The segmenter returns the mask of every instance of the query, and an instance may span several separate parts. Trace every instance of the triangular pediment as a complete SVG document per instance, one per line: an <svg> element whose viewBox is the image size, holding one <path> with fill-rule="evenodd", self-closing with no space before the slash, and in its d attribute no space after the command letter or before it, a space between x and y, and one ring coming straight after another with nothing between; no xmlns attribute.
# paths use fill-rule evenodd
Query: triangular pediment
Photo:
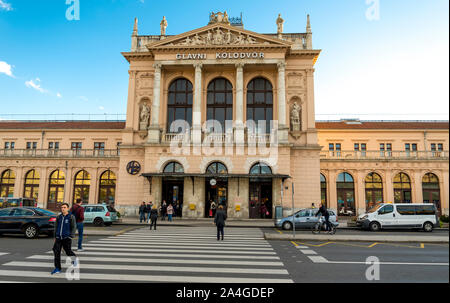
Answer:
<svg viewBox="0 0 450 303"><path fill-rule="evenodd" d="M196 48L200 47L205 48L211 47L215 48L220 47L251 47L266 46L290 47L293 43L286 41L270 37L243 29L238 28L225 24L213 24L195 30L178 35L146 45L149 50L172 48Z"/></svg>

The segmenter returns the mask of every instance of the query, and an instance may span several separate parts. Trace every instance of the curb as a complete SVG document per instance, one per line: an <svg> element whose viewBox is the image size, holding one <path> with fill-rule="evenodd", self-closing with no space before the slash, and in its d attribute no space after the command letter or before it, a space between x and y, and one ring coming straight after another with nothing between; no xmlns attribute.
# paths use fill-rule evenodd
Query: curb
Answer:
<svg viewBox="0 0 450 303"><path fill-rule="evenodd" d="M321 241L344 242L368 242L391 243L426 243L445 244L449 244L449 237L421 237L423 238L400 236L374 236L368 237L354 236L324 235L296 235L295 237L292 235L284 235L278 234L264 233L264 238L267 240L294 241L317 240Z"/></svg>

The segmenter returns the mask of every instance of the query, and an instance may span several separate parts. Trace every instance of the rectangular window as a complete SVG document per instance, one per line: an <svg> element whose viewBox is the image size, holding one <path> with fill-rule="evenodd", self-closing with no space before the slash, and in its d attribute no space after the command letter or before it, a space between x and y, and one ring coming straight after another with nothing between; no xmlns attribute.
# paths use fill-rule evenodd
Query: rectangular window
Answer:
<svg viewBox="0 0 450 303"><path fill-rule="evenodd" d="M338 143L336 145L336 151L341 151L341 145L342 144Z"/></svg>
<svg viewBox="0 0 450 303"><path fill-rule="evenodd" d="M443 150L443 144L438 144L438 151L442 152Z"/></svg>
<svg viewBox="0 0 450 303"><path fill-rule="evenodd" d="M29 150L36 150L37 148L37 142L27 142L26 145L26 149Z"/></svg>
<svg viewBox="0 0 450 303"><path fill-rule="evenodd" d="M123 142L117 142L117 155L120 155L120 147L122 143Z"/></svg>
<svg viewBox="0 0 450 303"><path fill-rule="evenodd" d="M411 151L411 144L407 143L405 145L405 151L409 151L407 152Z"/></svg>
<svg viewBox="0 0 450 303"><path fill-rule="evenodd" d="M417 144L412 144L412 151L417 151Z"/></svg>
<svg viewBox="0 0 450 303"><path fill-rule="evenodd" d="M72 142L71 147L72 150L81 150L82 148L82 143L80 142Z"/></svg>
<svg viewBox="0 0 450 303"><path fill-rule="evenodd" d="M431 146L431 151L436 151L436 144L432 143Z"/></svg>
<svg viewBox="0 0 450 303"><path fill-rule="evenodd" d="M367 145L364 143L362 143L361 146L361 151L366 151L367 149Z"/></svg>
<svg viewBox="0 0 450 303"><path fill-rule="evenodd" d="M385 145L386 144L382 143L380 145L380 151L385 151Z"/></svg>
<svg viewBox="0 0 450 303"><path fill-rule="evenodd" d="M329 151L334 151L334 144L330 143L329 146Z"/></svg>
<svg viewBox="0 0 450 303"><path fill-rule="evenodd" d="M388 151L392 151L392 144L388 143L386 145L386 150Z"/></svg>
<svg viewBox="0 0 450 303"><path fill-rule="evenodd" d="M104 150L105 148L105 143L103 142L95 142L94 145L94 149L97 150Z"/></svg>
<svg viewBox="0 0 450 303"><path fill-rule="evenodd" d="M360 151L360 144L359 143L355 143L354 146L354 150L356 151Z"/></svg>

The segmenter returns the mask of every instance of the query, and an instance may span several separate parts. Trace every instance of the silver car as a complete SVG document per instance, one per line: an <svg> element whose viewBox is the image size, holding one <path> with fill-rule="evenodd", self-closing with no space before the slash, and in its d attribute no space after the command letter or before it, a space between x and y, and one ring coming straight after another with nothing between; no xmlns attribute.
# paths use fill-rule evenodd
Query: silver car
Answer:
<svg viewBox="0 0 450 303"><path fill-rule="evenodd" d="M314 209L308 208L310 209L303 209L294 214L295 220L295 229L312 229L319 219L319 216L315 216L320 209ZM291 230L293 226L293 216L289 216L284 218L276 220L275 223L275 227L280 228L284 230ZM328 211L330 215L329 220L336 228L339 224L335 212L329 209Z"/></svg>

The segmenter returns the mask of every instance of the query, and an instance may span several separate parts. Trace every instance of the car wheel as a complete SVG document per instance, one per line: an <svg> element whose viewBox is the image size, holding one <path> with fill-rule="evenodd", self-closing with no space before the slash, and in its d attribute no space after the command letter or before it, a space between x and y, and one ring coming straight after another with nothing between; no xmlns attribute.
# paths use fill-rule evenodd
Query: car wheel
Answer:
<svg viewBox="0 0 450 303"><path fill-rule="evenodd" d="M38 227L36 225L32 224L25 226L23 230L24 232L25 237L28 239L32 239L37 237L39 233L38 231Z"/></svg>
<svg viewBox="0 0 450 303"><path fill-rule="evenodd" d="M380 224L377 222L371 222L369 225L369 229L374 232L376 232L380 230L381 228Z"/></svg>
<svg viewBox="0 0 450 303"><path fill-rule="evenodd" d="M426 232L432 232L433 230L433 224L430 222L426 222L425 224L424 222L423 229Z"/></svg>
<svg viewBox="0 0 450 303"><path fill-rule="evenodd" d="M292 223L287 221L288 222L284 222L282 226L283 230L291 230L292 228Z"/></svg>
<svg viewBox="0 0 450 303"><path fill-rule="evenodd" d="M105 222L104 225L109 227L110 226L112 225L112 222Z"/></svg>
<svg viewBox="0 0 450 303"><path fill-rule="evenodd" d="M102 218L96 218L93 222L94 225L97 226L103 226L104 224L104 222Z"/></svg>

